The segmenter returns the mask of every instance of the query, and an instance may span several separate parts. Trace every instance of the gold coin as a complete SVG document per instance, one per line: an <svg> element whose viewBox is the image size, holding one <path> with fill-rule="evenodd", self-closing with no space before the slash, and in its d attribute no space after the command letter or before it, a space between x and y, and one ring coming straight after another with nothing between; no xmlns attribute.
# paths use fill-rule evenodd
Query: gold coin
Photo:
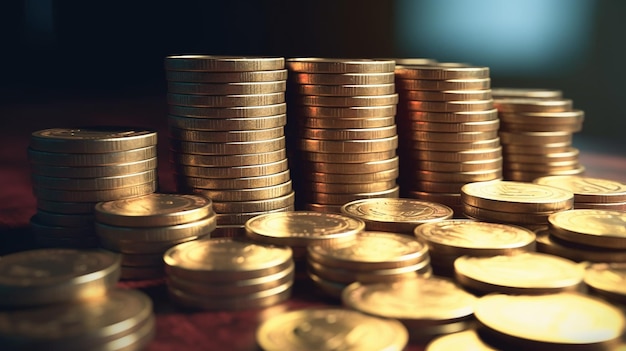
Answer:
<svg viewBox="0 0 626 351"><path fill-rule="evenodd" d="M436 338L427 343L424 351L438 351L459 350L464 348L468 350L477 351L499 351L488 344L484 342L474 328L466 330L443 335Z"/></svg>
<svg viewBox="0 0 626 351"><path fill-rule="evenodd" d="M458 142L454 143L450 142L441 142L421 141L411 140L412 149L421 150L434 151L457 152L475 150L493 149L501 146L499 137L486 140L479 140L471 142Z"/></svg>
<svg viewBox="0 0 626 351"><path fill-rule="evenodd" d="M341 269L333 267L327 267L322 264L309 259L307 262L307 267L308 271L320 278L334 283L347 284L358 282L365 284L390 283L405 280L412 280L422 276L427 276L431 273L430 262L428 259L418 263L397 268L362 271L346 269Z"/></svg>
<svg viewBox="0 0 626 351"><path fill-rule="evenodd" d="M375 106L355 106L333 107L311 106L303 106L298 110L298 114L304 117L327 118L365 118L382 117L395 116L397 109L396 103L391 105Z"/></svg>
<svg viewBox="0 0 626 351"><path fill-rule="evenodd" d="M62 178L34 175L31 176L31 180L34 187L42 189L51 189L67 191L94 191L115 190L143 184L150 182L155 182L157 177L157 170L154 169L143 172L119 176L92 178Z"/></svg>
<svg viewBox="0 0 626 351"><path fill-rule="evenodd" d="M442 132L482 132L498 130L500 125L499 120L495 119L496 120L491 120L476 122L443 123L419 121L413 121L411 124L411 129L419 131Z"/></svg>
<svg viewBox="0 0 626 351"><path fill-rule="evenodd" d="M492 99L491 90L489 89L484 89L482 90L457 90L435 91L428 91L408 90L401 93L401 98L409 100L430 101L459 101L482 100L487 100Z"/></svg>
<svg viewBox="0 0 626 351"><path fill-rule="evenodd" d="M427 112L437 112L441 113L454 112L461 112L484 111L494 109L494 103L492 99L486 100L474 100L452 101L420 101L416 100L412 101L407 101L403 104L407 109L411 110Z"/></svg>
<svg viewBox="0 0 626 351"><path fill-rule="evenodd" d="M360 107L383 106L393 105L398 103L398 94L368 96L328 96L304 95L298 98L298 103L302 105L309 106L338 107Z"/></svg>
<svg viewBox="0 0 626 351"><path fill-rule="evenodd" d="M529 98L558 99L562 98L562 91L558 90L550 89L524 88L504 88L492 88L492 93L494 97L499 99L506 98Z"/></svg>
<svg viewBox="0 0 626 351"><path fill-rule="evenodd" d="M374 162L380 160L386 160L393 159L396 155L396 149L367 153L334 153L312 152L305 151L301 152L301 160L312 162L332 163L345 164L343 163L352 164L357 164L370 162Z"/></svg>
<svg viewBox="0 0 626 351"><path fill-rule="evenodd" d="M289 212L294 210L295 206L289 206L279 209L266 211L252 212L233 213L221 214L217 214L217 222L218 226L229 225L244 225L246 221L251 219L257 216L264 215L270 213L274 213Z"/></svg>
<svg viewBox="0 0 626 351"><path fill-rule="evenodd" d="M172 301L183 306L211 310L231 310L256 309L275 305L288 299L291 295L291 289L293 282L286 283L260 292L248 294L240 296L231 296L220 298L207 298L206 296L194 294L168 286L168 294Z"/></svg>
<svg viewBox="0 0 626 351"><path fill-rule="evenodd" d="M396 180L385 181L366 183L333 183L313 182L307 183L307 188L311 189L315 192L336 194L359 193L367 193L387 190L396 187Z"/></svg>
<svg viewBox="0 0 626 351"><path fill-rule="evenodd" d="M155 192L157 187L156 181L152 181L146 183L113 189L101 190L92 190L70 191L33 187L33 194L38 198L49 201L68 202L94 202L107 201L146 195Z"/></svg>
<svg viewBox="0 0 626 351"><path fill-rule="evenodd" d="M502 172L499 167L495 169L469 172L444 172L422 171L416 171L412 173L419 181L442 182L462 183L479 182L483 182L490 181L502 178Z"/></svg>
<svg viewBox="0 0 626 351"><path fill-rule="evenodd" d="M583 126L582 123L570 124L533 124L528 121L524 123L518 123L502 122L501 130L503 131L515 133L534 132L566 132L573 133L581 131Z"/></svg>
<svg viewBox="0 0 626 351"><path fill-rule="evenodd" d="M69 128L55 128L36 131L31 134L30 143L30 149L48 152L69 153L104 153L125 151L157 145L157 132L148 130L138 130L127 127L105 126L101 127Z"/></svg>
<svg viewBox="0 0 626 351"><path fill-rule="evenodd" d="M584 111L575 109L570 111L556 112L519 112L511 113L505 112L499 113L499 117L504 124L512 123L513 124L528 124L546 126L562 126L583 124L584 118Z"/></svg>
<svg viewBox="0 0 626 351"><path fill-rule="evenodd" d="M29 148L27 149L29 162L32 164L54 166L59 167L63 166L72 167L87 167L104 166L135 162L157 157L157 147L155 145L134 149L116 152L94 153L70 153L48 152L36 150Z"/></svg>
<svg viewBox="0 0 626 351"><path fill-rule="evenodd" d="M626 301L626 265L623 263L597 263L589 266L585 271L584 281L586 285L599 295L605 296L611 301L620 302L622 303Z"/></svg>
<svg viewBox="0 0 626 351"><path fill-rule="evenodd" d="M356 118L327 118L305 117L300 122L301 127L308 128L344 129L378 128L383 127L388 127L396 124L394 116L386 116L384 117Z"/></svg>
<svg viewBox="0 0 626 351"><path fill-rule="evenodd" d="M514 255L503 255L488 257L476 257L464 256L457 258L454 262L455 274L457 281L469 288L485 293L498 292L516 294L543 294L578 289L583 280L584 268L570 260L556 256L533 252L527 252Z"/></svg>
<svg viewBox="0 0 626 351"><path fill-rule="evenodd" d="M598 247L626 249L626 212L620 211L608 211L588 209L574 209L576 210L563 211L552 214L549 218L550 232L557 237L567 241Z"/></svg>
<svg viewBox="0 0 626 351"><path fill-rule="evenodd" d="M436 182L420 180L410 185L416 190L424 192L439 193L459 193L462 186L466 184L466 182L450 183L452 182Z"/></svg>
<svg viewBox="0 0 626 351"><path fill-rule="evenodd" d="M215 164L216 160L223 160L225 155L252 155L260 153L267 153L272 155L268 159L275 159L272 163L284 158L276 159L276 156L283 153L286 144L286 140L284 136L271 139L253 141L233 142L216 143L206 142L193 142L170 139L170 143L172 150L178 153L172 156L177 163L189 165L206 165ZM248 156L242 157L253 159L258 156ZM221 163L227 163L227 162L216 161ZM265 162L256 162L260 164Z"/></svg>
<svg viewBox="0 0 626 351"><path fill-rule="evenodd" d="M398 89L413 91L413 90L424 91L437 91L460 90L479 90L490 89L491 82L490 78L464 79L435 80L417 79L408 79L400 78L396 80L396 85Z"/></svg>
<svg viewBox="0 0 626 351"><path fill-rule="evenodd" d="M208 71L229 72L256 71L275 70L284 68L285 62L284 58L280 57L263 57L229 56L199 55L172 55L166 57L164 61L166 70L183 71Z"/></svg>
<svg viewBox="0 0 626 351"><path fill-rule="evenodd" d="M601 210L622 211L626 211L626 202L610 203L587 203L575 202L576 209L597 209Z"/></svg>
<svg viewBox="0 0 626 351"><path fill-rule="evenodd" d="M308 172L303 175L306 180L325 183L367 183L379 181L388 181L397 179L399 175L399 168L393 168L388 170L372 173L350 174L342 174L330 173L314 172L312 173Z"/></svg>
<svg viewBox="0 0 626 351"><path fill-rule="evenodd" d="M173 116L173 115L168 116L168 123L171 128L183 129L199 131L230 131L259 130L286 126L287 121L286 114L272 116L239 118L200 118Z"/></svg>
<svg viewBox="0 0 626 351"><path fill-rule="evenodd" d="M453 213L449 207L440 204L404 198L378 198L374 199L363 199L350 202L342 206L341 211L345 214L360 219L365 222L367 230L375 230L406 233L412 232L414 228L422 224L432 222L443 220L451 217Z"/></svg>
<svg viewBox="0 0 626 351"><path fill-rule="evenodd" d="M522 213L524 212L533 213L566 210L572 208L573 202L573 194L569 191L543 185L511 181L494 181L490 182L478 182L467 184L461 189L461 193L464 203L475 207L497 211Z"/></svg>
<svg viewBox="0 0 626 351"><path fill-rule="evenodd" d="M399 186L394 186L394 187L380 191L368 192L352 193L340 194L330 193L312 192L304 196L314 203L336 205L341 205L358 199L371 198L397 198L399 195Z"/></svg>
<svg viewBox="0 0 626 351"><path fill-rule="evenodd" d="M50 212L39 209L35 215L35 222L44 226L63 227L75 227L82 228L86 229L92 226L94 221L94 217L93 213L83 214L69 214Z"/></svg>
<svg viewBox="0 0 626 351"><path fill-rule="evenodd" d="M337 349L350 348L364 351L377 350L399 351L404 349L408 342L408 331L399 321L371 316L353 310L336 308L310 308L291 311L273 317L261 323L256 332L256 340L260 347L265 351L288 350L315 351L333 348Z"/></svg>
<svg viewBox="0 0 626 351"><path fill-rule="evenodd" d="M141 227L114 226L98 222L95 223L95 232L100 238L105 238L109 241L133 241L139 243L154 241L158 242L167 241L173 241L189 237L194 237L206 235L213 231L216 226L216 215L213 213L203 218L190 222L180 224L159 226Z"/></svg>
<svg viewBox="0 0 626 351"><path fill-rule="evenodd" d="M303 167L306 171L326 173L345 174L353 174L372 173L390 170L399 167L399 157L396 156L392 158L359 163L333 163L311 162L304 164Z"/></svg>
<svg viewBox="0 0 626 351"><path fill-rule="evenodd" d="M260 212L283 208L294 205L295 194L293 191L283 196L270 199L247 201L218 202L214 202L213 206L216 212L223 214L224 213Z"/></svg>
<svg viewBox="0 0 626 351"><path fill-rule="evenodd" d="M280 104L255 106L240 106L216 108L179 106L175 105L168 105L168 110L170 115L177 116L195 118L214 118L218 119L233 118L262 117L280 115L286 113L286 103L278 103Z"/></svg>
<svg viewBox="0 0 626 351"><path fill-rule="evenodd" d="M515 133L500 131L499 135L503 144L528 145L540 145L558 143L566 143L571 146L572 138L572 133L566 132L523 132Z"/></svg>
<svg viewBox="0 0 626 351"><path fill-rule="evenodd" d="M559 112L570 111L573 107L573 103L571 99L552 99L548 100L532 98L505 98L501 99L497 99L494 103L499 112Z"/></svg>
<svg viewBox="0 0 626 351"><path fill-rule="evenodd" d="M566 152L572 148L572 144L570 140L566 142L552 143L545 144L529 145L507 144L502 144L503 154L507 155L512 154L542 155L554 153Z"/></svg>
<svg viewBox="0 0 626 351"><path fill-rule="evenodd" d="M508 161L507 158L507 162L504 167L505 171L537 172L542 172L545 174L551 174L552 172L576 170L580 168L579 160L559 161L539 163L531 163Z"/></svg>
<svg viewBox="0 0 626 351"><path fill-rule="evenodd" d="M178 244L201 239L209 236L209 233L202 236L191 236L173 240L157 241L142 241L139 246L136 240L117 239L110 240L108 237L99 237L98 240L100 246L108 250L125 254L153 254L157 253L161 254L170 248Z"/></svg>
<svg viewBox="0 0 626 351"><path fill-rule="evenodd" d="M480 79L489 78L489 67L478 67L462 66L460 65L456 67L450 66L445 66L436 64L431 66L406 66L398 65L395 70L396 76L405 79L436 80L469 79Z"/></svg>
<svg viewBox="0 0 626 351"><path fill-rule="evenodd" d="M321 73L378 73L393 72L395 67L395 61L391 60L377 59L348 59L326 58L293 58L287 59L286 64L289 69L296 72Z"/></svg>
<svg viewBox="0 0 626 351"><path fill-rule="evenodd" d="M397 132L395 124L387 127L352 129L341 129L307 128L300 128L300 137L307 139L334 140L355 140L388 138L397 135Z"/></svg>
<svg viewBox="0 0 626 351"><path fill-rule="evenodd" d="M490 336L509 345L514 349L552 350L556 348L569 349L576 347L592 349L612 349L618 343L626 323L623 313L619 309L604 301L578 293L568 292L554 294L547 294L535 296L495 294L481 297L474 306L474 314L477 319L486 329ZM567 329L562 327L568 325ZM539 314L542 318L538 319Z"/></svg>
<svg viewBox="0 0 626 351"><path fill-rule="evenodd" d="M541 230L536 232L536 241L537 251L562 257L578 262L626 262L626 250L613 248L604 248L596 247L569 242L558 238L551 234L549 230Z"/></svg>
<svg viewBox="0 0 626 351"><path fill-rule="evenodd" d="M466 162L479 161L485 159L496 159L502 156L502 147L497 147L492 149L488 149L468 150L455 152L445 151L415 150L411 150L411 157L417 160L445 162Z"/></svg>
<svg viewBox="0 0 626 351"><path fill-rule="evenodd" d="M119 280L120 256L103 250L45 249L37 249L18 252L3 256L0 262L0 304L21 307L62 303L103 297Z"/></svg>
<svg viewBox="0 0 626 351"><path fill-rule="evenodd" d="M531 213L519 212L507 212L487 209L473 206L463 203L463 207L462 210L465 216L473 219L494 222L498 222L525 225L544 225L548 223L548 217L552 212Z"/></svg>
<svg viewBox="0 0 626 351"><path fill-rule="evenodd" d="M470 172L475 171L490 170L502 167L502 158L495 159L487 159L479 161L453 162L446 162L426 161L414 160L412 163L412 167L416 167L418 169L426 171L445 172Z"/></svg>
<svg viewBox="0 0 626 351"><path fill-rule="evenodd" d="M182 153L172 155L172 159L177 163L186 165L210 167L230 167L245 166L265 164L276 162L286 158L286 152L285 148L280 148L275 150L259 151L263 149L261 148L254 150L260 153L238 154L200 154ZM203 152L212 150L200 149L200 147L206 147L209 145L201 145L202 143L181 143L182 148L189 146L189 150L182 151Z"/></svg>
<svg viewBox="0 0 626 351"><path fill-rule="evenodd" d="M365 224L360 220L342 215L307 211L293 211L291 212L269 213L252 218L245 223L246 235L251 239L262 242L294 246L306 246L312 243L320 244L324 246L342 243L348 243L355 240L357 234L364 230Z"/></svg>
<svg viewBox="0 0 626 351"><path fill-rule="evenodd" d="M327 140L307 139L301 138L299 144L301 150L313 152L342 153L364 153L385 151L397 149L398 143L398 137L396 135L391 137L366 140Z"/></svg>
<svg viewBox="0 0 626 351"><path fill-rule="evenodd" d="M541 172L520 171L510 170L505 170L504 175L506 179L511 180L526 182L531 182L535 179L545 176L552 175L579 175L585 172L585 166L578 166L580 167L570 169L560 170L553 170Z"/></svg>
<svg viewBox="0 0 626 351"><path fill-rule="evenodd" d="M169 127L170 137L175 139L193 142L222 143L231 142L240 142L259 141L280 138L278 137L284 136L284 126L272 128L255 130L238 130L216 131L204 131L181 129L173 127Z"/></svg>
<svg viewBox="0 0 626 351"><path fill-rule="evenodd" d="M575 206L579 203L611 203L626 202L626 184L616 181L608 179L577 176L546 176L535 179L533 182L537 184L546 185L568 190L574 193Z"/></svg>
<svg viewBox="0 0 626 351"><path fill-rule="evenodd" d="M247 201L271 199L285 195L292 191L292 180L285 181L287 182L272 186L227 190L219 189L221 190L201 189L199 188L193 189L193 193L207 197L216 201L228 202L231 201Z"/></svg>
<svg viewBox="0 0 626 351"><path fill-rule="evenodd" d="M95 207L95 216L98 222L114 226L139 227L148 227L167 226L193 222L209 216L212 212L212 200L201 196L174 194L153 193L149 195L128 199L124 199L98 203Z"/></svg>
<svg viewBox="0 0 626 351"><path fill-rule="evenodd" d="M374 84L352 85L318 85L302 84L296 87L298 93L304 95L329 96L361 96L384 95L395 94L395 85L391 83L386 84Z"/></svg>
<svg viewBox="0 0 626 351"><path fill-rule="evenodd" d="M428 142L462 143L469 143L479 141L492 140L498 137L498 131L496 130L476 132L442 132L420 131L412 130L410 136L411 140L415 141Z"/></svg>
<svg viewBox="0 0 626 351"><path fill-rule="evenodd" d="M173 166L176 174L181 177L217 178L242 178L269 175L274 174L288 170L288 160L286 158L276 162L247 166L223 167L206 167L198 166L176 165Z"/></svg>
<svg viewBox="0 0 626 351"><path fill-rule="evenodd" d="M394 83L395 76L393 72L375 73L342 73L338 74L300 73L290 74L289 78L298 84L319 85L360 85L389 84Z"/></svg>
<svg viewBox="0 0 626 351"><path fill-rule="evenodd" d="M479 122L498 120L498 113L496 109L489 109L491 110L479 111L453 112L435 112L413 111L405 111L402 116L412 121L430 122L437 123L456 123Z"/></svg>
<svg viewBox="0 0 626 351"><path fill-rule="evenodd" d="M210 83L230 83L253 82L270 82L286 80L288 74L287 69L280 68L273 70L262 70L250 71L228 72L204 71L183 71L165 70L165 76L167 81L189 82Z"/></svg>
<svg viewBox="0 0 626 351"><path fill-rule="evenodd" d="M251 94L263 94L280 92L284 92L286 89L286 80L281 81L259 82L245 82L223 83L197 83L179 82L171 81L167 83L167 91L171 93L184 94L211 95L228 95Z"/></svg>
<svg viewBox="0 0 626 351"><path fill-rule="evenodd" d="M278 92L280 93L257 94L227 95L199 95L181 94L167 93L167 102L172 105L196 107L224 107L247 106L252 106L273 105L283 103L285 102L284 92Z"/></svg>
<svg viewBox="0 0 626 351"><path fill-rule="evenodd" d="M120 176L152 170L157 168L157 158L153 157L147 159L133 162L116 164L104 166L87 166L83 167L50 165L30 164L31 174L51 177L66 178L94 178Z"/></svg>
<svg viewBox="0 0 626 351"><path fill-rule="evenodd" d="M210 190L222 189L227 190L253 188L273 186L287 182L290 178L290 169L273 174L259 176L236 178L204 178L184 176L180 176L176 178L177 181L181 186L199 189L212 189Z"/></svg>
<svg viewBox="0 0 626 351"><path fill-rule="evenodd" d="M550 165L555 162L574 161L578 162L579 150L573 147L563 152L551 153L547 153L542 155L534 154L519 154L511 153L507 154L507 162L518 163L545 164L546 166Z"/></svg>
<svg viewBox="0 0 626 351"><path fill-rule="evenodd" d="M396 65L410 66L421 65L434 65L438 63L435 59L427 58L389 58L390 60L394 60L396 63Z"/></svg>

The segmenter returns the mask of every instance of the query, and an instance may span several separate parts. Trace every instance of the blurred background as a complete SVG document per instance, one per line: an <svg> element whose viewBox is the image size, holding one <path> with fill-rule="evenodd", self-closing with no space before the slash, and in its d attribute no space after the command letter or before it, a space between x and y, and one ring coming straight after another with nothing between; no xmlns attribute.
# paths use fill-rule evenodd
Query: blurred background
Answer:
<svg viewBox="0 0 626 351"><path fill-rule="evenodd" d="M587 114L583 131L575 135L575 145L584 150L605 150L626 156L626 39L626 2L605 0L338 0L296 1L292 0L170 1L101 1L11 0L0 3L0 102L2 125L20 132L89 121L89 109L126 121L140 115L137 123L165 123L165 86L163 58L169 54L196 53L231 55L265 55L291 57L311 56L326 57L426 57L449 62L463 62L491 67L492 87L511 87L559 89Z"/></svg>

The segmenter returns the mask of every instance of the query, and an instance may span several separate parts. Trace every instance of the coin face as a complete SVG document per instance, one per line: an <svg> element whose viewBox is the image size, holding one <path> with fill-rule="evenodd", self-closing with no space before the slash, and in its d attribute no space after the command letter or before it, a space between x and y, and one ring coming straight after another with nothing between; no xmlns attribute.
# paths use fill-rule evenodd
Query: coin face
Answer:
<svg viewBox="0 0 626 351"><path fill-rule="evenodd" d="M305 309L292 311L275 316L262 323L256 331L256 339L261 348L266 351L289 350L315 351L332 349L361 350L365 351L372 350L402 350L408 342L408 333L406 329L400 322L366 315L360 312L344 309L321 308L319 309Z"/></svg>
<svg viewBox="0 0 626 351"><path fill-rule="evenodd" d="M453 215L453 211L449 207L436 203L404 198L374 198L352 201L342 206L342 212L348 215L359 218L366 221L387 222L398 222L409 223L417 225L419 224L437 221L449 218Z"/></svg>
<svg viewBox="0 0 626 351"><path fill-rule="evenodd" d="M576 209L572 210L559 212L552 214L548 219L552 233L562 239L589 245L612 248L626 248L626 212L622 211L612 211L588 209Z"/></svg>
<svg viewBox="0 0 626 351"><path fill-rule="evenodd" d="M601 291L616 294L621 296L621 300L626 300L626 263L597 263L591 265L586 269L584 279L585 283L592 288Z"/></svg>
<svg viewBox="0 0 626 351"><path fill-rule="evenodd" d="M574 193L575 201L588 203L595 202L605 203L606 202L622 202L626 201L626 185L619 182L607 179L578 176L546 176L534 180L533 183L551 186L571 191Z"/></svg>
<svg viewBox="0 0 626 351"><path fill-rule="evenodd" d="M95 127L75 128L54 128L36 131L31 134L30 146L32 149L53 152L82 153L96 153L121 151L155 145L157 140L157 133L154 131L124 127L104 126L100 127L94 126Z"/></svg>

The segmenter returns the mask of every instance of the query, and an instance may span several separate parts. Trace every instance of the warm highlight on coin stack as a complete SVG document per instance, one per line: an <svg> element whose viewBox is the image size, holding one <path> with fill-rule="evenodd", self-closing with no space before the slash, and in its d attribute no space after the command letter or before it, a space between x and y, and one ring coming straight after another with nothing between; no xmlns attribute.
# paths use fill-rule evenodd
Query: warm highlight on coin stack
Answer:
<svg viewBox="0 0 626 351"><path fill-rule="evenodd" d="M178 55L165 57L166 77L168 81L168 94L171 155L179 192L201 194L213 200L213 207L217 215L218 227L214 235L243 235L243 225L247 219L259 214L294 209L295 195L293 191L287 157L284 132L286 121L285 89L287 73L282 57L237 57L194 55Z"/></svg>
<svg viewBox="0 0 626 351"><path fill-rule="evenodd" d="M396 84L400 97L397 121L400 130L401 184L404 196L445 204L455 211L456 217L462 214L462 206L460 191L462 185L469 182L494 180L502 178L502 164L501 149L498 134L499 123L497 112L494 108L490 87L489 68L455 63L437 63L429 65L399 65L395 68Z"/></svg>
<svg viewBox="0 0 626 351"><path fill-rule="evenodd" d="M339 213L342 204L356 199L378 197L399 197L399 188L396 182L399 172L399 160L396 154L398 140L395 117L398 96L395 92L393 71L396 64L394 60L301 58L287 59L287 66L290 72L290 91L289 114L291 119L297 120L299 138L296 142L300 153L294 163L300 163L298 178L300 192L299 207L308 210Z"/></svg>
<svg viewBox="0 0 626 351"><path fill-rule="evenodd" d="M33 192L37 200L37 212L31 219L31 227L40 246L47 247L68 247L85 248L98 246L98 241L94 231L94 207L97 202L129 198L154 193L157 189L157 133L154 131L110 126L112 127L58 128L41 130L32 133L28 153L32 175Z"/></svg>

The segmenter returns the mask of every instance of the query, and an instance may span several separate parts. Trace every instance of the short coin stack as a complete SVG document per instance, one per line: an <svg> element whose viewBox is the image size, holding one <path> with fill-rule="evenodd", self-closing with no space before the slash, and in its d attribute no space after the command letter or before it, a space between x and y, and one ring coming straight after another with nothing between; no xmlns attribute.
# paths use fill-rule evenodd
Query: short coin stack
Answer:
<svg viewBox="0 0 626 351"><path fill-rule="evenodd" d="M400 99L397 122L400 130L400 154L402 161L401 185L405 196L444 204L454 209L457 216L463 212L459 193L462 185L469 182L501 179L502 163L500 143L498 136L499 120L493 104L490 87L489 68L452 63L438 63L430 66L397 66L395 72Z"/></svg>
<svg viewBox="0 0 626 351"><path fill-rule="evenodd" d="M578 176L572 176L547 176L534 179L533 183L551 186L572 191L574 194L574 208L579 209L590 209L617 210L626 211L626 184L614 180L588 177Z"/></svg>
<svg viewBox="0 0 626 351"><path fill-rule="evenodd" d="M586 268L585 272L584 281L586 285L592 293L605 298L610 301L622 306L626 306L626 264L622 263L595 263Z"/></svg>
<svg viewBox="0 0 626 351"><path fill-rule="evenodd" d="M182 306L212 310L232 310L267 307L286 300L290 297L294 278L294 266L291 249L284 246L263 245L251 242L243 238L209 238L180 244L169 249L164 255L166 267L168 292L171 299Z"/></svg>
<svg viewBox="0 0 626 351"><path fill-rule="evenodd" d="M415 236L427 244L434 273L443 276L454 277L454 261L461 256L482 257L488 257L502 255L512 255L525 252L531 252L535 250L535 235L531 230L518 226L503 224L460 219L456 220L445 220L421 225L414 230Z"/></svg>
<svg viewBox="0 0 626 351"><path fill-rule="evenodd" d="M11 254L3 257L0 263L0 298L4 307L11 307L0 312L0 342L5 350L141 350L149 343L156 331L151 299L140 291L115 289L120 273L120 256L101 250L40 249Z"/></svg>
<svg viewBox="0 0 626 351"><path fill-rule="evenodd" d="M398 96L395 91L393 70L396 62L386 59L345 59L293 58L287 60L292 86L289 91L293 93L293 114L299 124L299 136L298 145L300 153L298 160L303 164L299 167L301 183L297 186L303 190L299 205L308 210L339 213L340 205L356 199L378 197L398 197L399 188L396 182L399 172L399 160L396 154L398 140L395 117Z"/></svg>
<svg viewBox="0 0 626 351"><path fill-rule="evenodd" d="M95 229L102 246L109 250L120 253L122 258L121 279L151 279L163 277L163 253L171 247L177 244L209 236L214 230L216 226L216 217L209 199L195 195L165 194L156 193L139 197L98 203L95 207L96 224Z"/></svg>
<svg viewBox="0 0 626 351"><path fill-rule="evenodd" d="M35 234L38 244L45 247L69 247L84 248L97 246L97 238L93 229L94 220L93 209L96 202L128 198L152 193L157 190L157 133L153 131L126 127L87 127L83 128L54 128L32 132L28 154L31 167L33 191L37 201L37 212L31 219L31 227Z"/></svg>
<svg viewBox="0 0 626 351"><path fill-rule="evenodd" d="M427 246L407 235L384 232L365 231L357 235L356 241L352 244L340 247L329 247L321 245L310 245L308 249L307 266L308 274L320 291L332 297L340 298L344 288L353 282L372 283L387 283L400 280L431 276L432 271Z"/></svg>
<svg viewBox="0 0 626 351"><path fill-rule="evenodd" d="M243 235L243 225L247 219L259 214L270 212L292 210L295 200L287 158L284 128L286 124L286 113L285 94L287 71L282 57L238 57L199 55L176 55L165 57L166 77L168 81L169 120L173 164L179 191L199 193L213 200L213 208L218 215L216 236L223 230L225 235Z"/></svg>
<svg viewBox="0 0 626 351"><path fill-rule="evenodd" d="M461 187L461 192L464 214L469 217L480 220L491 222L498 222L516 224L527 226L544 225L548 224L548 216L559 211L568 210L573 207L574 199L573 193L569 191L544 185L513 181L490 181L469 183Z"/></svg>
<svg viewBox="0 0 626 351"><path fill-rule="evenodd" d="M536 178L548 175L569 175L580 174L584 172L584 168L578 161L579 150L572 146L572 134L581 130L585 112L572 108L572 100L559 97L550 99L542 98L496 98L495 103L501 123L499 135L502 143L504 162L503 169L505 179L519 181L532 181Z"/></svg>

